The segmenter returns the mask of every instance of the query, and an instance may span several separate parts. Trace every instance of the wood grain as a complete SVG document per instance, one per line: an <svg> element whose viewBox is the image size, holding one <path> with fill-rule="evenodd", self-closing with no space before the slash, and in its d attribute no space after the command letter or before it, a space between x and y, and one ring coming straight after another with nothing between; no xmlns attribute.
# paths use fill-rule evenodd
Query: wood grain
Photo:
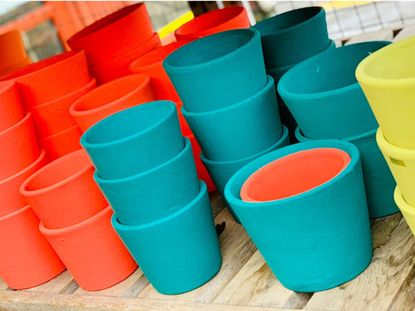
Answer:
<svg viewBox="0 0 415 311"><path fill-rule="evenodd" d="M61 293L73 280L73 279L70 273L67 270L63 272L60 275L49 281L41 285L26 290L26 291L37 292L59 293Z"/></svg>
<svg viewBox="0 0 415 311"><path fill-rule="evenodd" d="M354 37L347 41L345 45L362 42L368 41L383 40L391 41L393 38L393 31L389 29L385 29L380 31L367 33Z"/></svg>

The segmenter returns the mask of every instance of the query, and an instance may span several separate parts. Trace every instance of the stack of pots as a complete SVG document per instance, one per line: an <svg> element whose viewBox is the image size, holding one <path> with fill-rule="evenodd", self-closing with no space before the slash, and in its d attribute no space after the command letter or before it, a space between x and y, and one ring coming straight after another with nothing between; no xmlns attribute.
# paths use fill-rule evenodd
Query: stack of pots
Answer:
<svg viewBox="0 0 415 311"><path fill-rule="evenodd" d="M248 233L275 275L282 284L289 289L300 292L312 292L326 290L340 285L354 278L366 269L372 259L372 248L369 218L358 149L351 143L339 140L317 140L292 145L269 153L254 160L239 170L228 182L225 189L226 198Z"/></svg>
<svg viewBox="0 0 415 311"><path fill-rule="evenodd" d="M115 212L112 218L112 224L150 282L158 292L165 294L177 294L189 291L204 284L217 273L221 265L221 256L205 183L198 180L189 140L182 137L175 105L168 101L156 101L130 108L109 116L88 129L81 138L81 143L88 153L96 168L94 177Z"/></svg>
<svg viewBox="0 0 415 311"><path fill-rule="evenodd" d="M0 247L2 255L0 257L0 276L12 289L24 289L39 285L53 278L65 269L62 263L39 230L39 221L32 211L26 204L19 190L25 179L40 168L46 164L45 152L39 148L33 124L32 115L24 112L16 85L12 80L7 82L0 82L0 213Z"/></svg>
<svg viewBox="0 0 415 311"><path fill-rule="evenodd" d="M90 71L100 85L101 84L120 77L129 73L128 66L133 60L147 52L161 45L160 39L158 34L154 32L146 7L144 3L138 3L123 8L103 18L88 26L70 38L67 43L74 50L84 50L86 54Z"/></svg>
<svg viewBox="0 0 415 311"><path fill-rule="evenodd" d="M86 290L101 290L113 286L127 277L138 267L111 226L112 211L93 179L94 168L87 154L81 149L68 154L48 164L33 174L22 183L20 190L22 195L31 208L41 221L39 227L40 231L49 242L67 268L81 287Z"/></svg>
<svg viewBox="0 0 415 311"><path fill-rule="evenodd" d="M376 135L377 142L397 184L394 194L394 198L411 230L415 234L415 138L415 110L413 106L415 95L413 90L415 86L415 69L412 56L415 45L415 36L403 41L392 44L370 55L360 63L356 70L356 76L367 98L375 116L379 124L379 128ZM390 190L388 194L392 197Z"/></svg>
<svg viewBox="0 0 415 311"><path fill-rule="evenodd" d="M31 60L26 53L23 41L20 34L17 30L11 30L11 31L4 33L0 35L0 76L7 74L31 63Z"/></svg>
<svg viewBox="0 0 415 311"><path fill-rule="evenodd" d="M266 75L259 32L253 29L229 30L228 31L202 38L185 45L168 56L163 65L183 102L182 112L185 117L202 149L201 157L218 189L222 196L227 181L239 168L262 154L288 144L288 131L281 125L273 81L272 77Z"/></svg>
<svg viewBox="0 0 415 311"><path fill-rule="evenodd" d="M373 218L386 216L397 212L398 210L392 198L392 194L395 183L376 143L376 136L377 123L364 94L355 77L355 69L362 59L389 44L389 42L381 41L375 41L354 44L326 51L307 60L297 65L286 73L281 79L278 85L278 91L297 122L296 138L301 141L331 138L345 140L354 144L359 150L361 154L364 179L365 183L370 216Z"/></svg>

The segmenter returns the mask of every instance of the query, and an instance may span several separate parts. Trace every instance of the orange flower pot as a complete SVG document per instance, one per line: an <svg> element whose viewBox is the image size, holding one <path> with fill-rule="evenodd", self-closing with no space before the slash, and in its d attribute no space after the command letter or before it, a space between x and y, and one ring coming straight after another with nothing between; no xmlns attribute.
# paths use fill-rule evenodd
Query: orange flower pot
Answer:
<svg viewBox="0 0 415 311"><path fill-rule="evenodd" d="M9 127L10 127L19 122L24 116L24 110L22 105L20 99L16 85L13 81L5 81L0 83L0 131L2 131Z"/></svg>
<svg viewBox="0 0 415 311"><path fill-rule="evenodd" d="M196 17L183 25L175 31L175 36L177 40L190 39L195 39L216 33L232 29L249 28L250 24L246 9L240 6L235 6L226 8L214 10Z"/></svg>
<svg viewBox="0 0 415 311"><path fill-rule="evenodd" d="M67 94L86 85L90 80L85 54L82 50L77 52L69 52L60 54L29 65L21 69L0 77L0 80L15 80L18 84L19 89L22 100L27 109L58 98Z"/></svg>
<svg viewBox="0 0 415 311"><path fill-rule="evenodd" d="M14 175L0 181L0 217L16 211L19 209L24 207L26 203L20 192L20 187L23 182L30 176L35 172L42 167L47 163L45 154L46 155L45 151L42 151L37 159L31 164L19 172Z"/></svg>
<svg viewBox="0 0 415 311"><path fill-rule="evenodd" d="M0 234L3 238L0 239L0 247L2 255L0 257L0 275L10 288L17 289L27 289L45 283L65 270L64 266L54 251L45 238L39 231L39 221L30 208L26 207L0 218Z"/></svg>
<svg viewBox="0 0 415 311"><path fill-rule="evenodd" d="M83 132L100 120L112 114L127 108L137 105L141 103L153 101L154 99L149 76L134 74L117 79L102 85L90 92L86 94L72 104L69 111L71 115Z"/></svg>
<svg viewBox="0 0 415 311"><path fill-rule="evenodd" d="M0 35L0 76L16 69L20 66L25 65L28 61L30 64L30 60L27 56L25 48L20 33L16 30L11 30L11 31L4 33Z"/></svg>
<svg viewBox="0 0 415 311"><path fill-rule="evenodd" d="M76 123L69 112L69 108L76 100L96 87L96 79L91 78L90 82L84 86L65 95L43 104L32 107L31 110L35 124L39 137L47 137L58 133L76 125Z"/></svg>
<svg viewBox="0 0 415 311"><path fill-rule="evenodd" d="M17 123L10 127L0 132L0 180L4 179L13 175L27 167L37 159L40 153L40 152L30 112L26 116Z"/></svg>
<svg viewBox="0 0 415 311"><path fill-rule="evenodd" d="M80 144L80 139L82 132L79 127L76 125L72 127L60 132L47 137L41 139L40 143L45 150L49 161L52 161L67 154L82 148Z"/></svg>
<svg viewBox="0 0 415 311"><path fill-rule="evenodd" d="M100 190L93 179L94 168L88 156L84 150L78 150L62 157L50 163L36 172L23 182L20 189L22 195L38 217L45 226L50 229L67 227L78 223L98 213L108 205Z"/></svg>
<svg viewBox="0 0 415 311"><path fill-rule="evenodd" d="M113 213L109 206L100 212L84 221L68 227L60 229L48 229L41 222L40 229L57 253L80 286L86 290L101 290L112 286L120 282L129 276L138 267L111 226L111 217Z"/></svg>

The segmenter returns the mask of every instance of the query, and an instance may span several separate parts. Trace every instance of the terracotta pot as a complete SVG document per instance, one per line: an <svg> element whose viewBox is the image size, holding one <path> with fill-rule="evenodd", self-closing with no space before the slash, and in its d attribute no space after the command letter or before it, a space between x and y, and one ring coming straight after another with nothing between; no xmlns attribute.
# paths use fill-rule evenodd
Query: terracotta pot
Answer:
<svg viewBox="0 0 415 311"><path fill-rule="evenodd" d="M46 154L44 150L43 150L35 161L25 168L14 175L0 181L0 217L5 215L16 211L26 205L26 203L20 192L20 187L23 182L30 176L35 172L42 167L47 163L46 158Z"/></svg>
<svg viewBox="0 0 415 311"><path fill-rule="evenodd" d="M100 120L112 114L122 110L145 102L149 102L154 100L149 77L144 75L133 74L117 79L102 85L78 99L71 106L69 112L83 132Z"/></svg>
<svg viewBox="0 0 415 311"><path fill-rule="evenodd" d="M0 75L10 72L12 70L17 68L17 66L24 64L28 59L22 38L19 31L15 30L12 30L7 32L0 35Z"/></svg>
<svg viewBox="0 0 415 311"><path fill-rule="evenodd" d="M82 132L77 125L60 132L44 138L40 140L40 143L45 150L49 161L52 161L66 154L70 153L74 151L82 148L80 144L80 140Z"/></svg>
<svg viewBox="0 0 415 311"><path fill-rule="evenodd" d="M64 266L54 251L45 238L39 231L39 221L28 205L26 207L0 218L0 234L3 238L0 239L0 247L2 254L0 257L0 275L10 288L17 289L27 289L45 283L65 270Z"/></svg>
<svg viewBox="0 0 415 311"><path fill-rule="evenodd" d="M22 170L38 158L40 152L30 112L22 120L10 127L0 132L0 180L11 176Z"/></svg>
<svg viewBox="0 0 415 311"><path fill-rule="evenodd" d="M16 85L13 81L6 81L4 82L0 82L0 131L2 131L9 127L10 127L19 122L24 116L24 111Z"/></svg>
<svg viewBox="0 0 415 311"><path fill-rule="evenodd" d="M74 278L81 287L86 290L101 290L112 286L120 282L129 276L138 267L111 226L111 217L113 213L109 206L100 212L84 221L68 227L60 229L47 229L43 223L40 224L40 230L45 236L69 270Z"/></svg>
<svg viewBox="0 0 415 311"><path fill-rule="evenodd" d="M61 228L76 224L94 215L106 207L108 204L93 179L94 168L88 156L84 150L78 150L62 157L50 163L35 173L25 180L20 189L21 193L27 202L44 225L51 229L57 228Z"/></svg>
<svg viewBox="0 0 415 311"><path fill-rule="evenodd" d="M76 124L69 112L69 108L76 100L96 87L96 79L91 78L90 82L82 87L72 92L48 102L31 108L31 110L35 124L39 137L47 137L58 133L76 125Z"/></svg>

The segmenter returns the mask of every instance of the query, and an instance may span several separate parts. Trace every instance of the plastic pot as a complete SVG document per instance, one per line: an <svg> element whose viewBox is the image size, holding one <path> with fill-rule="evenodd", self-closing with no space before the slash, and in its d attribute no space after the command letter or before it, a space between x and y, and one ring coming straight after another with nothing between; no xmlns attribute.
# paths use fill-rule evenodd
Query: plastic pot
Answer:
<svg viewBox="0 0 415 311"><path fill-rule="evenodd" d="M144 75L129 75L112 81L102 85L78 99L70 106L70 113L82 131L85 131L94 124L100 120L118 111L146 102L153 101L154 99L149 77Z"/></svg>
<svg viewBox="0 0 415 311"><path fill-rule="evenodd" d="M95 180L102 190L113 209L119 222L125 225L143 225L160 219L169 216L193 200L199 192L199 184L190 141L186 138L184 149L171 159L154 168L145 171L139 174L130 176L122 179L101 179L98 174L94 175Z"/></svg>
<svg viewBox="0 0 415 311"><path fill-rule="evenodd" d="M46 158L46 154L43 150L35 161L25 168L14 175L0 181L0 217L16 211L24 207L26 203L23 197L20 193L20 187L23 182L31 175L42 167L47 163Z"/></svg>
<svg viewBox="0 0 415 311"><path fill-rule="evenodd" d="M309 138L318 139L330 138L343 139L367 132L377 127L377 123L363 92L355 77L355 68L362 59L390 43L385 41L374 41L349 45L335 49L331 49L313 57L297 65L286 73L278 83L278 92L293 115L304 134Z"/></svg>
<svg viewBox="0 0 415 311"><path fill-rule="evenodd" d="M12 126L20 121L24 116L24 111L16 85L13 81L7 81L3 82L0 82L0 132Z"/></svg>
<svg viewBox="0 0 415 311"><path fill-rule="evenodd" d="M91 217L81 222L68 227L57 229L46 228L41 222L39 228L66 266L76 281L83 289L92 291L105 289L111 287L124 280L136 270L137 266L125 247L111 226L111 217L113 213L109 205L108 207Z"/></svg>
<svg viewBox="0 0 415 311"><path fill-rule="evenodd" d="M0 132L0 180L4 179L13 175L22 170L33 162L38 158L40 152L30 112L26 116L17 123L10 127Z"/></svg>
<svg viewBox="0 0 415 311"><path fill-rule="evenodd" d="M319 140L293 145L265 154L245 166L232 176L225 188L225 197L231 206L267 263L280 282L289 289L300 292L312 292L326 290L344 283L356 277L368 266L372 257L372 247L369 218L358 149L350 143L338 140ZM272 162L302 151L317 148L334 148L346 152L351 159L348 165L332 179L310 190L269 202L244 202L240 196L241 187L253 173ZM282 179L279 183L286 182Z"/></svg>
<svg viewBox="0 0 415 311"><path fill-rule="evenodd" d="M12 70L16 69L17 67L27 63L27 62L31 60L27 56L23 41L20 35L20 32L16 30L12 30L7 32L0 35L0 71L0 75L6 74Z"/></svg>
<svg viewBox="0 0 415 311"><path fill-rule="evenodd" d="M230 161L252 156L273 145L278 141L282 134L282 129L277 101L275 94L274 82L272 77L268 76L268 81L266 86L253 96L233 105L220 109L203 113L193 113L188 111L183 107L181 110L203 150L205 157L217 161Z"/></svg>
<svg viewBox="0 0 415 311"><path fill-rule="evenodd" d="M32 115L39 135L41 137L47 137L58 133L76 125L75 121L69 113L69 107L80 97L89 92L96 87L96 81L93 77L89 83L78 89L61 97L55 99L43 104L31 108Z"/></svg>
<svg viewBox="0 0 415 311"><path fill-rule="evenodd" d="M63 131L41 139L40 143L45 150L49 161L52 161L56 159L74 151L82 148L80 144L80 140L82 132L77 125Z"/></svg>
<svg viewBox="0 0 415 311"><path fill-rule="evenodd" d="M210 206L206 185L200 181L200 192L192 201L170 216L158 220L141 226L125 226L119 223L116 217L112 217L112 224L139 265L144 274L156 290L163 294L180 294L194 289L203 285L216 275L221 265L221 257L220 250Z"/></svg>
<svg viewBox="0 0 415 311"><path fill-rule="evenodd" d="M67 227L80 222L94 215L103 209L108 205L99 188L93 179L94 168L88 156L84 150L78 150L62 157L48 164L36 172L23 182L20 188L20 192L43 224L51 229Z"/></svg>
<svg viewBox="0 0 415 311"><path fill-rule="evenodd" d="M37 286L50 280L65 270L64 266L52 248L44 237L39 231L39 221L34 214L30 207L27 206L0 218L0 233L3 238L0 241L0 247L2 254L0 257L0 275L10 288L17 289L25 289Z"/></svg>
<svg viewBox="0 0 415 311"><path fill-rule="evenodd" d="M205 112L222 108L229 106L252 96L264 88L267 82L259 32L253 29L242 29L238 30L232 30L212 35L189 43L170 54L163 62L163 66L169 76L187 111L194 112Z"/></svg>
<svg viewBox="0 0 415 311"><path fill-rule="evenodd" d="M181 134L175 106L171 101L157 101L151 103L139 105L114 114L100 121L86 131L81 139L81 143L88 153L92 160L100 177L106 179L114 179L132 176L153 168L176 156L184 147L184 141Z"/></svg>
<svg viewBox="0 0 415 311"><path fill-rule="evenodd" d="M394 193L394 199L406 221L412 233L415 235L415 214L414 207L408 204L403 197L401 192L399 188L399 186L396 186Z"/></svg>
<svg viewBox="0 0 415 311"><path fill-rule="evenodd" d="M260 32L265 62L267 68L283 67L298 63L325 50L330 45L328 35L325 10L321 7L307 7L286 12L267 19L258 23L252 27Z"/></svg>
<svg viewBox="0 0 415 311"><path fill-rule="evenodd" d="M177 40L196 39L209 35L233 29L248 28L250 27L249 19L245 8L240 6L234 6L221 9L212 10L195 18L184 24L175 31L175 36Z"/></svg>
<svg viewBox="0 0 415 311"><path fill-rule="evenodd" d="M83 51L73 51L60 54L29 65L19 70L4 76L0 77L0 80L15 80L18 84L20 95L23 102L27 109L47 102L63 96L85 86L90 80L85 54Z"/></svg>

